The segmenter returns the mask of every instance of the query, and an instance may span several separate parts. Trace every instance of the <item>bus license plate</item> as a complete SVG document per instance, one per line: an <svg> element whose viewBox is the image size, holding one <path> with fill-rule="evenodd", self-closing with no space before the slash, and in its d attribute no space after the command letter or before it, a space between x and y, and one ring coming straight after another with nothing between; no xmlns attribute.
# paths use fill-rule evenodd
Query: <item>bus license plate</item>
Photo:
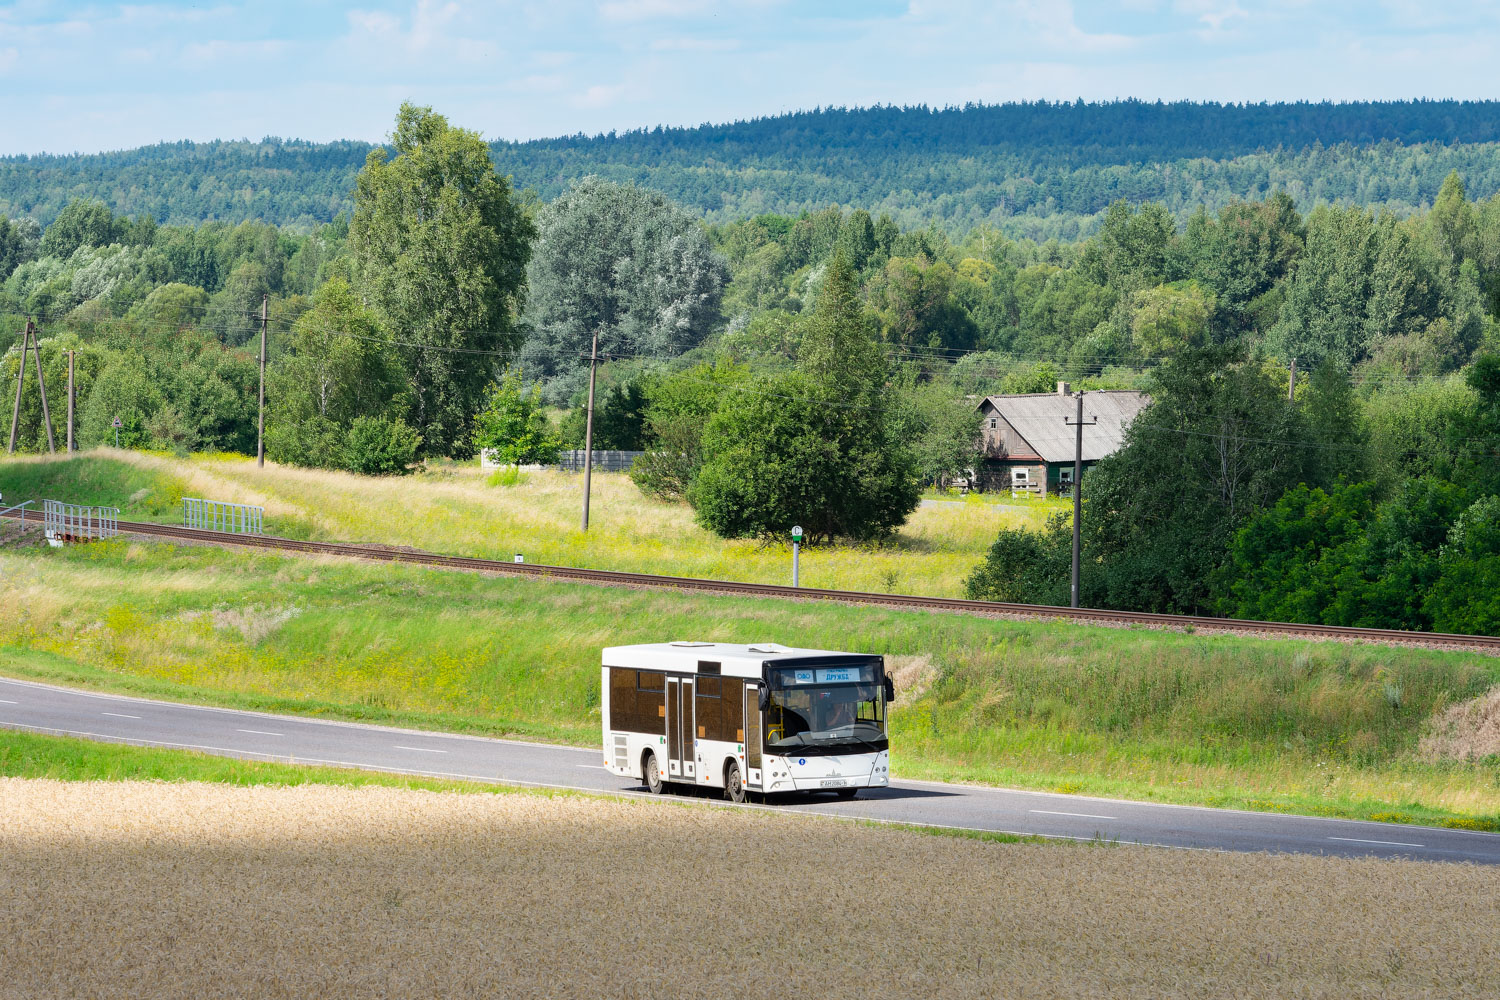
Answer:
<svg viewBox="0 0 1500 1000"><path fill-rule="evenodd" d="M820 782L820 787L828 788L833 787L845 787L847 783L846 779L837 778L825 779Z"/></svg>

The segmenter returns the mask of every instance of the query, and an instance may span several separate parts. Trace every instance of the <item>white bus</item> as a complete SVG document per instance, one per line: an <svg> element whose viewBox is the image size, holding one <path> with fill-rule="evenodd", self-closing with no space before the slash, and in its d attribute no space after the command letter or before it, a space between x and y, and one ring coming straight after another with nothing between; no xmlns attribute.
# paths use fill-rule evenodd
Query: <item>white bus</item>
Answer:
<svg viewBox="0 0 1500 1000"><path fill-rule="evenodd" d="M842 798L853 798L861 788L886 786L890 778L886 710L894 692L881 656L760 644L753 645L681 641L604 648L602 660L601 708L605 765L614 774L643 781L652 793L661 793L672 783L721 788L729 801L744 802L749 796L830 790Z"/></svg>

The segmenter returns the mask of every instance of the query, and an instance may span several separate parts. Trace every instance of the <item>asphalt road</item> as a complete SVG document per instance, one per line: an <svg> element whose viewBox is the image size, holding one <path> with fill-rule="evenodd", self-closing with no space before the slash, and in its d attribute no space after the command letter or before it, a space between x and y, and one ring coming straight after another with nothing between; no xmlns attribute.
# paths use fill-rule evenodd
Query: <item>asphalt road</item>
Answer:
<svg viewBox="0 0 1500 1000"><path fill-rule="evenodd" d="M642 786L613 776L602 765L602 751L195 706L103 694L0 678L0 727L151 746L186 749L239 758L350 767L407 774L626 795L646 795ZM772 808L849 818L1085 840L1097 839L1181 849L1387 857L1500 865L1500 834L1286 815L1142 803L1067 795L898 780L888 789L863 791L853 802L813 796L781 803Z"/></svg>

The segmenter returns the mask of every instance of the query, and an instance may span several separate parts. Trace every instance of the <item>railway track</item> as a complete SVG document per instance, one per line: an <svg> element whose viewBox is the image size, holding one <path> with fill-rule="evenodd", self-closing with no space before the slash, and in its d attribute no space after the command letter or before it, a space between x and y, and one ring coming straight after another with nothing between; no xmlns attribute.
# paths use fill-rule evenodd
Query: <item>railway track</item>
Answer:
<svg viewBox="0 0 1500 1000"><path fill-rule="evenodd" d="M1274 622L1052 606L799 587L512 562L361 544L305 541L261 535L243 535L146 522L118 522L120 532L226 546L308 553L451 569L584 582L595 584L707 592L802 600L821 600L852 604L936 610L980 615L1061 620L1087 623L1345 641L1361 641L1428 648L1460 648L1500 655L1500 637ZM40 522L42 513L26 511L22 520Z"/></svg>

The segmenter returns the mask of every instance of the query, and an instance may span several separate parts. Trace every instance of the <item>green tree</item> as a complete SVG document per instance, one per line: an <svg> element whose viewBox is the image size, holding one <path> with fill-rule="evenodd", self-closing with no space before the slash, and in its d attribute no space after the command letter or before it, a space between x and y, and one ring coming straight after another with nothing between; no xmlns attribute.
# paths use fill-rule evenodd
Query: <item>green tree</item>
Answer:
<svg viewBox="0 0 1500 1000"><path fill-rule="evenodd" d="M493 449L495 461L509 465L553 463L558 459L558 441L541 407L541 388L539 384L526 385L520 367L507 370L492 388L486 408L478 415L475 424L475 448Z"/></svg>
<svg viewBox="0 0 1500 1000"><path fill-rule="evenodd" d="M1175 277L1173 264L1177 239L1175 222L1167 209L1159 203L1148 203L1133 210L1127 201L1120 199L1111 203L1098 233L1086 246L1079 266L1091 280L1121 291L1129 291L1158 284Z"/></svg>
<svg viewBox="0 0 1500 1000"><path fill-rule="evenodd" d="M131 308L129 318L142 329L147 339L164 342L173 338L181 328L196 326L205 320L210 300L208 294L200 287L175 282L157 286L141 301Z"/></svg>
<svg viewBox="0 0 1500 1000"><path fill-rule="evenodd" d="M920 483L909 444L898 437L899 426L888 400L884 359L857 296L855 274L841 250L832 259L804 341L798 371L761 376L745 393L721 407L710 422L703 438L704 463L686 494L701 524L723 537L777 537L799 523L813 542L842 537L862 539L884 536L904 521L919 502Z"/></svg>
<svg viewBox="0 0 1500 1000"><path fill-rule="evenodd" d="M1305 440L1307 435L1300 413L1287 403L1281 374L1246 358L1242 348L1228 345L1183 352L1157 368L1147 388L1153 402L1127 428L1124 446L1104 460L1084 478L1083 488L1087 506L1083 528L1091 569L1083 582L1087 601L1111 607L1157 611L1204 612L1211 606L1210 580L1226 556L1228 544L1245 519L1280 496L1291 485L1304 481L1319 484Z"/></svg>
<svg viewBox="0 0 1500 1000"><path fill-rule="evenodd" d="M1261 202L1234 201L1224 207L1214 219L1201 210L1189 219L1182 241L1185 271L1212 291L1223 323L1234 333L1255 329L1262 318L1256 304L1287 276L1304 245L1306 228L1289 195L1278 191Z"/></svg>
<svg viewBox="0 0 1500 1000"><path fill-rule="evenodd" d="M7 219L0 215L0 283L8 278L17 267L38 257L41 229L33 219Z"/></svg>
<svg viewBox="0 0 1500 1000"><path fill-rule="evenodd" d="M973 400L964 398L951 383L941 379L920 380L914 366L907 366L893 382L894 399L892 413L895 439L910 443L918 474L924 481L936 484L945 478L963 475L978 464L980 456L980 415Z"/></svg>
<svg viewBox="0 0 1500 1000"><path fill-rule="evenodd" d="M432 109L403 103L390 141L397 155L389 160L384 149L372 149L358 177L348 243L355 289L376 311L387 329L400 332L400 340L424 346L401 348L410 384L411 410L425 454L470 455L472 422L495 370L484 352L505 352L519 348L518 316L524 300L526 268L535 227L511 197L508 181L496 173L486 146L477 133L453 127Z"/></svg>
<svg viewBox="0 0 1500 1000"><path fill-rule="evenodd" d="M1373 484L1336 485L1330 492L1300 484L1287 491L1275 504L1251 517L1235 534L1221 577L1228 586L1219 610L1231 617L1276 621L1325 622L1339 593L1340 578L1351 562L1359 562L1358 550L1374 511Z"/></svg>
<svg viewBox="0 0 1500 1000"><path fill-rule="evenodd" d="M647 404L645 414L646 453L631 464L630 477L642 491L663 500L683 500L702 463L702 445L704 428L721 406L735 406L749 377L747 367L726 361L713 364L700 364L684 370L652 378L645 389Z"/></svg>
<svg viewBox="0 0 1500 1000"><path fill-rule="evenodd" d="M1181 286L1163 285L1137 292L1131 300L1130 330L1135 344L1145 357L1158 357L1173 354L1185 348L1205 346L1208 340L1210 321L1214 311L1213 299L1200 287L1192 283L1185 283Z"/></svg>
<svg viewBox="0 0 1500 1000"><path fill-rule="evenodd" d="M1451 531L1439 559L1440 574L1424 603L1424 610L1430 615L1436 631L1486 635L1500 634L1500 496L1486 496L1480 498L1460 516Z"/></svg>
<svg viewBox="0 0 1500 1000"><path fill-rule="evenodd" d="M923 258L891 258L869 287L869 302L877 317L883 339L892 344L968 351L976 345L978 330L973 320L951 297L957 278L952 268L945 262L931 262Z"/></svg>
<svg viewBox="0 0 1500 1000"><path fill-rule="evenodd" d="M116 219L108 206L101 201L89 199L74 199L63 208L41 236L39 256L68 258L80 247L100 247L123 242L130 227L126 219Z"/></svg>
<svg viewBox="0 0 1500 1000"><path fill-rule="evenodd" d="M526 317L532 329L522 356L532 370L549 378L548 399L564 403L586 384L587 368L579 359L587 357L596 332L602 354L618 356L675 356L703 341L716 319L729 270L697 220L653 191L591 177L579 181L538 213L539 236L529 270L530 294Z"/></svg>
<svg viewBox="0 0 1500 1000"><path fill-rule="evenodd" d="M258 337L261 327L260 315L265 298L272 291L264 267L252 261L244 261L231 271L222 289L212 296L205 317L205 324L228 346L241 346Z"/></svg>
<svg viewBox="0 0 1500 1000"><path fill-rule="evenodd" d="M396 354L385 340L375 315L357 299L346 282L335 278L318 291L312 308L295 322L287 351L274 363L268 376L270 418L266 433L267 454L276 462L326 468L343 467L345 437L354 420L362 416L398 419L405 415L407 383Z"/></svg>
<svg viewBox="0 0 1500 1000"><path fill-rule="evenodd" d="M1457 171L1453 171L1445 179L1426 221L1429 234L1438 253L1451 273L1455 274L1463 263L1478 256L1480 248L1478 228L1473 206L1468 200L1464 184Z"/></svg>

